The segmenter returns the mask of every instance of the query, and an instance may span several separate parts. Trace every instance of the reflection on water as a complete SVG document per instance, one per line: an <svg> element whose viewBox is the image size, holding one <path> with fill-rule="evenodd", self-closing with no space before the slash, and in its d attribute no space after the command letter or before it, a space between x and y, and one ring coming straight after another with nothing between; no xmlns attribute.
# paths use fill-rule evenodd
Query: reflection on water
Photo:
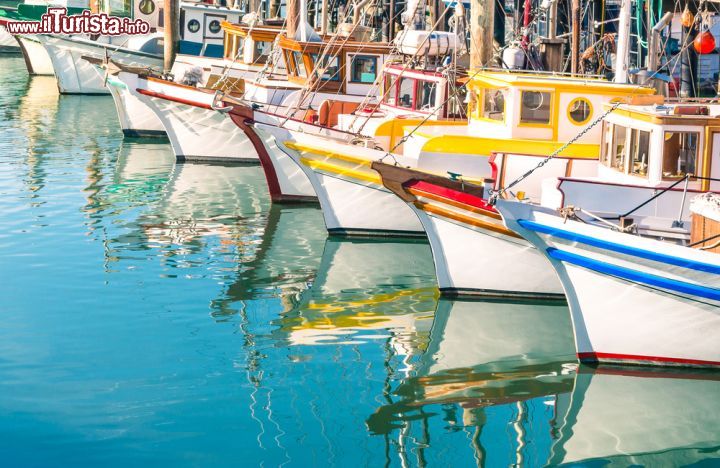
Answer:
<svg viewBox="0 0 720 468"><path fill-rule="evenodd" d="M435 465L536 466L565 463L674 465L718 458L718 375L650 372L633 369L593 369L576 366L567 306L438 299L429 245L422 242L380 242L327 238L318 206L270 206L261 168L176 163L168 144L122 141L110 97L57 96L53 79L28 78L21 59L0 58L0 312L0 450L7 465L250 465L363 465L416 466Z"/></svg>
<svg viewBox="0 0 720 468"><path fill-rule="evenodd" d="M378 408L366 421L371 433L393 435L400 458L405 462L416 452L434 452L433 442L439 440L448 432L461 433L466 437L452 439L452 447L447 447L447 456L457 463L470 460L491 466L507 466L515 464L543 465L550 455L550 429L572 388L575 368L572 339L567 330L570 325L567 307L557 305L476 301L452 301L443 299L438 303L427 348L415 365L415 372L396 387L388 397L388 403Z"/></svg>
<svg viewBox="0 0 720 468"><path fill-rule="evenodd" d="M413 342L429 330L437 298L437 290L432 272L432 259L428 244L416 242L383 242L328 239L325 244L317 274L312 286L303 296L300 304L278 321L281 330L286 333L289 343L294 345L363 343L369 340L390 340L398 353L415 354L414 347L423 345Z"/></svg>
<svg viewBox="0 0 720 468"><path fill-rule="evenodd" d="M639 369L615 367L602 367L595 369L583 366L577 374L568 410L558 425L558 438L553 447L552 463L588 463L593 460L614 466L687 466L703 461L717 460L720 455L720 377L717 372Z"/></svg>

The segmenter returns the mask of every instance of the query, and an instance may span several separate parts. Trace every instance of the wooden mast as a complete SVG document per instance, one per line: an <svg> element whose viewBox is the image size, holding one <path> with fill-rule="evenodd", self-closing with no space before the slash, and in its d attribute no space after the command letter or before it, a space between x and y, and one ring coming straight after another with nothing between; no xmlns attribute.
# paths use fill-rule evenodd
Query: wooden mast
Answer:
<svg viewBox="0 0 720 468"><path fill-rule="evenodd" d="M164 59L163 66L165 72L170 72L177 52L177 48L179 40L179 0L164 0L164 12L163 16L164 28Z"/></svg>
<svg viewBox="0 0 720 468"><path fill-rule="evenodd" d="M476 69L490 64L494 54L493 45L493 31L495 11L495 0L472 0L471 5L470 18L471 46L470 61L472 69Z"/></svg>
<svg viewBox="0 0 720 468"><path fill-rule="evenodd" d="M573 75L578 74L580 37L580 0L572 0L571 5L571 72Z"/></svg>
<svg viewBox="0 0 720 468"><path fill-rule="evenodd" d="M299 25L300 18L299 17L299 2L302 0L287 0L286 9L286 36L291 39L295 39L296 35Z"/></svg>

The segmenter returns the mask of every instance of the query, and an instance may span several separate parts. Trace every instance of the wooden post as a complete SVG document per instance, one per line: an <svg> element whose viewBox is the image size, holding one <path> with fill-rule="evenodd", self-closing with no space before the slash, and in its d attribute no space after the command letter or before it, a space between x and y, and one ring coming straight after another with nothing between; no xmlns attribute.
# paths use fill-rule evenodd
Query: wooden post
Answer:
<svg viewBox="0 0 720 468"><path fill-rule="evenodd" d="M179 0L164 0L164 60L163 66L166 73L171 71L174 60L177 53L177 48L179 40Z"/></svg>
<svg viewBox="0 0 720 468"><path fill-rule="evenodd" d="M578 73L578 69L580 52L579 50L580 44L580 0L572 0L571 5L571 18L572 22L571 31L571 73L574 75Z"/></svg>
<svg viewBox="0 0 720 468"><path fill-rule="evenodd" d="M298 29L299 23L299 0L287 0L286 7L286 36L289 38L294 39L296 35Z"/></svg>
<svg viewBox="0 0 720 468"><path fill-rule="evenodd" d="M471 51L470 56L471 68L474 69L489 65L494 55L493 44L493 31L495 7L495 0L471 0L470 22L471 36Z"/></svg>
<svg viewBox="0 0 720 468"><path fill-rule="evenodd" d="M321 4L320 27L320 36L327 34L329 32L328 29L330 19L328 13L328 0L321 0Z"/></svg>
<svg viewBox="0 0 720 468"><path fill-rule="evenodd" d="M280 18L281 2L281 0L271 0L270 10L269 15L269 17L275 19Z"/></svg>

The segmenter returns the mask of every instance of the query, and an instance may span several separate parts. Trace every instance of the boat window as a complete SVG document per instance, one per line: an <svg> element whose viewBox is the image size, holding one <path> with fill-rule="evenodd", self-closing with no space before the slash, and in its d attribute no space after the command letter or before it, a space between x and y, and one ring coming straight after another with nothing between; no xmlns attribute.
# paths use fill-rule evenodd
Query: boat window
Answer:
<svg viewBox="0 0 720 468"><path fill-rule="evenodd" d="M585 98L576 98L569 103L568 110L568 116L570 121L576 125L580 125L588 122L592 114L592 107L589 101Z"/></svg>
<svg viewBox="0 0 720 468"><path fill-rule="evenodd" d="M351 60L351 66L350 64L351 74L350 81L357 83L374 83L377 77L377 57L373 56L354 55Z"/></svg>
<svg viewBox="0 0 720 468"><path fill-rule="evenodd" d="M626 146L627 128L616 124L614 127L612 155L611 154L610 166L620 171L624 171L626 156Z"/></svg>
<svg viewBox="0 0 720 468"><path fill-rule="evenodd" d="M483 94L483 104L482 117L493 120L502 121L504 120L505 104L505 100L504 93L500 90L496 90L486 89Z"/></svg>
<svg viewBox="0 0 720 468"><path fill-rule="evenodd" d="M687 174L696 174L699 134L695 132L665 132L664 137L663 160L663 177L673 178L685 176Z"/></svg>
<svg viewBox="0 0 720 468"><path fill-rule="evenodd" d="M429 111L433 111L435 107L437 84L436 82L418 80L417 93L417 107L422 110Z"/></svg>
<svg viewBox="0 0 720 468"><path fill-rule="evenodd" d="M396 105L397 87L397 77L394 75L386 75L385 78L383 97L383 101L388 104L394 106Z"/></svg>
<svg viewBox="0 0 720 468"><path fill-rule="evenodd" d="M109 6L109 15L113 16L128 17L132 17L132 5L129 1L123 0L111 0L108 2Z"/></svg>
<svg viewBox="0 0 720 468"><path fill-rule="evenodd" d="M331 57L324 54L321 59L322 63L318 65L318 54L312 54L313 66L316 67L318 72L323 71L322 78L323 80L334 81L340 81L339 56Z"/></svg>
<svg viewBox="0 0 720 468"><path fill-rule="evenodd" d="M446 104L447 108L447 118L466 118L466 111L468 92L466 87L459 84L455 86L451 86L448 90L449 94L449 99Z"/></svg>
<svg viewBox="0 0 720 468"><path fill-rule="evenodd" d="M297 51L293 51L293 60L295 64L295 67L297 75L303 78L307 78L307 71L303 59L303 54Z"/></svg>
<svg viewBox="0 0 720 468"><path fill-rule="evenodd" d="M614 125L605 121L602 121L602 130L601 153L601 157L600 159L603 164L607 166L611 165L612 148L613 140L613 131Z"/></svg>
<svg viewBox="0 0 720 468"><path fill-rule="evenodd" d="M521 111L520 120L522 123L545 124L549 124L551 116L551 109L552 93L548 92L528 91L523 91L521 101Z"/></svg>
<svg viewBox="0 0 720 468"><path fill-rule="evenodd" d="M631 157L629 169L630 173L633 174L643 176L647 176L649 150L650 138L650 132L641 130L631 129L631 142L629 148L631 152Z"/></svg>
<svg viewBox="0 0 720 468"><path fill-rule="evenodd" d="M415 80L411 78L402 77L400 80L399 90L398 105L400 107L409 108L413 108L414 100L414 90Z"/></svg>
<svg viewBox="0 0 720 468"><path fill-rule="evenodd" d="M255 51L255 55L257 58L254 62L264 61L268 58L272 50L272 43L265 41L258 41L254 43Z"/></svg>

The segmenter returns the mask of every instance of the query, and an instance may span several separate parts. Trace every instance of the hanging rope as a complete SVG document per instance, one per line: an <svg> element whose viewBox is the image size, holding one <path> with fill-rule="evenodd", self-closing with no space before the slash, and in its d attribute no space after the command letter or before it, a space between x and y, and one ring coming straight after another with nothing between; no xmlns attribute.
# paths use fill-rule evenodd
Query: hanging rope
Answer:
<svg viewBox="0 0 720 468"><path fill-rule="evenodd" d="M600 122L617 109L622 103L621 101L616 101L610 108L581 131L574 137L540 162L535 166L506 186L497 191L494 191L489 198L489 204L493 205L497 200L513 187L531 175L537 170L544 166L562 152L577 141Z"/></svg>

